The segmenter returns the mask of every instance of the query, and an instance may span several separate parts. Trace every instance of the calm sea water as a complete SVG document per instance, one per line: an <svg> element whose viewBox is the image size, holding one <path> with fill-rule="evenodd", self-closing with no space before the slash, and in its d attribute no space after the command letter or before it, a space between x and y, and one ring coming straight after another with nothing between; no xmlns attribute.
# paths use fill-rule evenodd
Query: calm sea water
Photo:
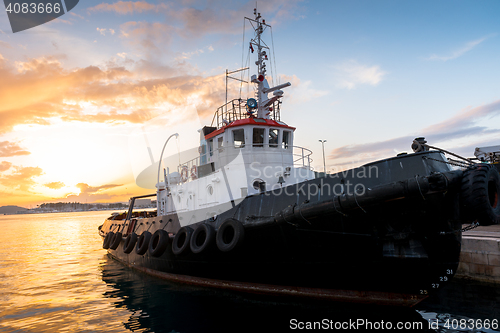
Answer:
<svg viewBox="0 0 500 333"><path fill-rule="evenodd" d="M136 272L108 258L96 229L111 212L81 212L32 215L20 215L0 216L0 332L239 332L275 332L298 331L314 328L321 330L331 330L342 327L355 331L366 331L370 328L380 331L403 331L396 328L399 323L420 332L500 332L499 328L479 328L480 324L500 318L500 287L456 282L432 299L426 300L415 309L390 308L378 306L366 306L250 295L186 286L165 281Z"/></svg>

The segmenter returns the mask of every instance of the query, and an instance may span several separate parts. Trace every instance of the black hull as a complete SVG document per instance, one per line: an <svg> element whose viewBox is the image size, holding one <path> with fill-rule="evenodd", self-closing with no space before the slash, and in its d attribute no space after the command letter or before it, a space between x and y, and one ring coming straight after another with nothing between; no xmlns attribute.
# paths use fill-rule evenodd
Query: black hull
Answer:
<svg viewBox="0 0 500 333"><path fill-rule="evenodd" d="M160 277L208 286L255 292L330 298L345 301L373 302L396 305L413 305L451 280L458 265L461 241L459 195L456 185L460 180L461 171L451 171L447 164L435 160L443 159L440 154L427 152L377 162L378 177L357 177L359 169L340 175L316 179L286 188L287 194L282 188L248 197L218 217L190 225L194 230L201 223L210 224L216 230L228 219L240 220L245 228L245 236L241 246L231 252L221 252L214 244L204 252L195 254L191 251L178 255L173 253L171 243L180 226L177 214L141 219L133 229L139 235L145 230L165 229L171 236L169 245L161 256L155 257L148 252L141 256L134 251L129 254L123 252L123 239L115 250L108 249L111 256L132 267ZM377 195L373 199L367 194L351 195L345 190L342 196L325 189L350 182L361 184ZM123 231L125 222L108 220L101 230L103 236L110 231ZM446 181L432 175L444 172Z"/></svg>

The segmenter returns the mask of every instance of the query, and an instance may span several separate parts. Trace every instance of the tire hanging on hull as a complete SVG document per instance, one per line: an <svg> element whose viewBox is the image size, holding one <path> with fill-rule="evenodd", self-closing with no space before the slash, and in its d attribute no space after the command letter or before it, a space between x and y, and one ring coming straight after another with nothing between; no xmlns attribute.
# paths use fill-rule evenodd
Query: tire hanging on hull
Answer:
<svg viewBox="0 0 500 333"><path fill-rule="evenodd" d="M109 247L110 249L115 250L119 245L122 239L122 233L120 232L116 232L118 233L115 233L111 243Z"/></svg>
<svg viewBox="0 0 500 333"><path fill-rule="evenodd" d="M175 255L180 255L184 253L188 250L189 250L190 244L190 239L193 232L193 229L189 227L181 227L175 236L172 245L172 250Z"/></svg>
<svg viewBox="0 0 500 333"><path fill-rule="evenodd" d="M233 219L228 219L222 223L217 231L216 240L217 247L223 252L229 252L234 250L240 246L244 239L245 232L242 223L237 220Z"/></svg>
<svg viewBox="0 0 500 333"><path fill-rule="evenodd" d="M159 257L164 253L167 248L169 244L169 237L168 232L162 229L158 229L153 235L149 243L149 254L154 257Z"/></svg>
<svg viewBox="0 0 500 333"><path fill-rule="evenodd" d="M140 255L144 255L147 251L149 247L149 243L151 238L151 233L148 231L144 231L139 238L137 242L136 249L136 253Z"/></svg>
<svg viewBox="0 0 500 333"><path fill-rule="evenodd" d="M131 253L135 246L138 239L138 235L134 232L133 232L126 237L123 248L124 253L128 254Z"/></svg>
<svg viewBox="0 0 500 333"><path fill-rule="evenodd" d="M108 249L109 248L114 236L114 232L109 232L106 236L103 243L103 247L104 249Z"/></svg>
<svg viewBox="0 0 500 333"><path fill-rule="evenodd" d="M215 230L211 225L207 224L200 224L197 228L193 233L191 237L190 244L190 248L192 252L196 254L204 252L210 249L214 242L215 234Z"/></svg>
<svg viewBox="0 0 500 333"><path fill-rule="evenodd" d="M491 225L500 223L500 176L498 171L493 166L486 164L481 164L473 169L469 169L465 171L462 181L461 194L461 201L464 211L466 219L471 220L477 219L480 225Z"/></svg>

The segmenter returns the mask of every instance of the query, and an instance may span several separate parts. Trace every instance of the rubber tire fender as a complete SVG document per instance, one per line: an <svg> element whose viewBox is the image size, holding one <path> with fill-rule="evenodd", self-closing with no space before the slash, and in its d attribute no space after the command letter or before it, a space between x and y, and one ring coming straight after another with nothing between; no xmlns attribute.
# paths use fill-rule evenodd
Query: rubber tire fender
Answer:
<svg viewBox="0 0 500 333"><path fill-rule="evenodd" d="M500 224L500 175L496 168L491 165L485 164L481 164L474 168L467 169L464 173L462 180L461 193L460 197L463 210L463 217L469 221L477 220L480 225Z"/></svg>
<svg viewBox="0 0 500 333"><path fill-rule="evenodd" d="M149 243L149 252L151 256L155 257L159 257L164 253L168 246L170 240L168 232L162 229L158 229L153 235Z"/></svg>
<svg viewBox="0 0 500 333"><path fill-rule="evenodd" d="M114 232L109 232L106 236L103 243L103 247L104 249L108 249L109 248L111 243L114 236Z"/></svg>
<svg viewBox="0 0 500 333"><path fill-rule="evenodd" d="M151 233L148 231L144 231L139 238L137 242L135 250L137 254L142 255L144 255L148 250L149 244L151 237Z"/></svg>
<svg viewBox="0 0 500 333"><path fill-rule="evenodd" d="M244 239L245 233L244 227L240 221L233 219L226 219L220 226L217 231L216 238L216 244L220 251L225 252L229 252L234 250L238 248L242 243Z"/></svg>
<svg viewBox="0 0 500 333"><path fill-rule="evenodd" d="M120 243L122 239L122 233L120 232L116 232L109 247L110 249L115 250L116 250Z"/></svg>
<svg viewBox="0 0 500 333"><path fill-rule="evenodd" d="M199 225L194 231L191 237L190 242L190 248L193 253L197 254L205 251L213 245L216 232L214 228L210 225L205 223Z"/></svg>
<svg viewBox="0 0 500 333"><path fill-rule="evenodd" d="M128 254L132 252L135 246L138 239L138 235L134 232L127 236L124 242L123 249L124 253Z"/></svg>
<svg viewBox="0 0 500 333"><path fill-rule="evenodd" d="M190 241L193 230L192 228L185 226L187 227L181 227L175 236L172 245L172 250L175 255L180 255L184 253L189 249L190 245Z"/></svg>

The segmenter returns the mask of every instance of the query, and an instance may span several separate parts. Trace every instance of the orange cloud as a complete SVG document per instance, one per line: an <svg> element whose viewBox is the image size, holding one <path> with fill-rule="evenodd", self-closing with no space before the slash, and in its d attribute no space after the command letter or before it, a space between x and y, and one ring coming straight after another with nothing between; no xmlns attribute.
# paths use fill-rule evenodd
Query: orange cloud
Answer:
<svg viewBox="0 0 500 333"><path fill-rule="evenodd" d="M9 174L0 177L0 184L12 190L29 191L32 186L36 185L36 182L33 178L40 176L44 174L42 169L38 167L29 167L13 166L14 171Z"/></svg>
<svg viewBox="0 0 500 333"><path fill-rule="evenodd" d="M49 182L51 183L47 183L43 185L51 189L59 189L65 187L65 184L62 182Z"/></svg>
<svg viewBox="0 0 500 333"><path fill-rule="evenodd" d="M9 169L12 165L12 163L6 161L2 161L0 164L0 172L3 172Z"/></svg>
<svg viewBox="0 0 500 333"><path fill-rule="evenodd" d="M79 183L75 186L81 190L81 193L95 193L100 191L117 187L121 186L123 185L109 184L96 187L92 187L85 183Z"/></svg>
<svg viewBox="0 0 500 333"><path fill-rule="evenodd" d="M217 101L212 106L222 104L224 94L224 83L219 76L205 78L198 76L182 75L182 71L150 62L131 62L130 69L110 63L104 68L93 66L71 70L65 70L56 58L46 57L16 63L12 66L0 69L0 116L3 120L0 124L0 134L11 131L14 126L20 124L36 124L47 125L51 123L51 118L58 118L67 121L102 122L117 124L125 122L136 123L143 123L161 113L169 111L168 105L175 106L184 105L195 96L206 102ZM151 78L142 80L142 77L155 72L155 68L160 73L170 77L159 79ZM13 151L16 146L3 142L4 150ZM24 151L17 146L17 155Z"/></svg>
<svg viewBox="0 0 500 333"><path fill-rule="evenodd" d="M73 194L67 195L63 201L68 202L99 202L97 201L105 202L103 201L110 202L112 199L117 201L123 199L123 194L118 194L106 193L107 190L109 190L121 187L124 185L109 184L93 187L85 183L79 183L75 186L80 189L81 193L77 195ZM61 200L60 198L56 200Z"/></svg>
<svg viewBox="0 0 500 333"><path fill-rule="evenodd" d="M18 145L19 144L9 142L7 141L2 141L4 142L0 142L0 157L9 157L23 155L29 155L30 153L31 152L25 150Z"/></svg>

